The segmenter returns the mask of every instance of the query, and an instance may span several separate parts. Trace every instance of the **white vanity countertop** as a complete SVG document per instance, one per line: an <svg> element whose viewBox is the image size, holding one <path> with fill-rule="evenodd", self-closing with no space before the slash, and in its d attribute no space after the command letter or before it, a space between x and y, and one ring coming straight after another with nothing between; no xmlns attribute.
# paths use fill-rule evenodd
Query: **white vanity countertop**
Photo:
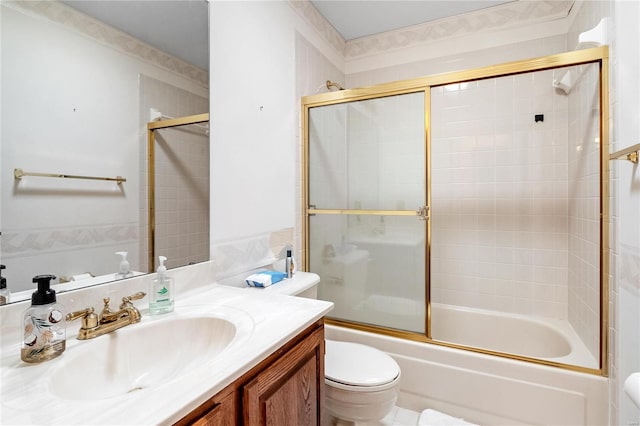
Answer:
<svg viewBox="0 0 640 426"><path fill-rule="evenodd" d="M85 346L102 339L114 339L118 331L87 341L79 341L75 339L79 322L67 324L67 349L60 357L40 364L29 365L20 360L20 347L15 345L2 348L0 424L83 424L139 425L148 424L171 424L178 420L239 377L300 332L330 311L334 305L330 302L294 297L281 294L301 291L297 287L310 287L318 280L315 274L301 274L277 290L279 283L269 288L252 291L213 283L208 289L190 293L177 300L175 312L152 318L144 309L142 323L128 326L120 330L141 326L150 321L158 321L191 312L222 312L231 317L236 312L245 318L243 327L249 334L232 344L212 361L183 373L161 385L106 399L70 400L61 398L52 392L50 383L52 374L62 368L72 370L79 367L73 364L73 356ZM148 356L151 360L155 354L149 352Z"/></svg>
<svg viewBox="0 0 640 426"><path fill-rule="evenodd" d="M258 293L273 294L296 295L302 293L318 284L321 278L315 273L303 272L296 272L292 278L286 279L264 288L254 287L248 286L244 280L252 273L246 273L219 281L219 283L224 285L243 289L248 292L252 293L256 292Z"/></svg>

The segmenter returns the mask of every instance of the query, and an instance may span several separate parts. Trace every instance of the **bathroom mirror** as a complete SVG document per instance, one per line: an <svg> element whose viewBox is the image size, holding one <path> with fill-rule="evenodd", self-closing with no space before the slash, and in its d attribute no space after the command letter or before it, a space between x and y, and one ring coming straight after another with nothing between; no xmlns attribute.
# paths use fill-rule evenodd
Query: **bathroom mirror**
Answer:
<svg viewBox="0 0 640 426"><path fill-rule="evenodd" d="M136 274L148 273L152 269L147 260L147 182L146 123L151 120L208 112L208 71L179 59L87 15L69 6L105 3L77 1L59 2L3 1L1 5L2 129L0 144L0 179L2 198L0 205L0 258L13 302L29 297L33 276L48 273L56 274L58 291L116 280L121 258L115 252L126 252L131 271ZM133 16L147 6L149 29L167 32L177 40L185 35L175 14L165 19L161 14L176 6L205 22L200 42L208 53L208 4L204 1L191 1L147 2L131 1L111 2L107 11L119 16ZM163 134L162 162L177 158L167 148L180 133L189 139L208 140L208 132L186 128ZM189 214L182 209L163 213L162 222L165 229L188 230L184 220ZM168 267L174 267L193 262L173 249L167 249ZM188 175L191 170L178 160L172 172ZM82 179L39 176L40 173L92 178ZM189 155L204 155L201 143ZM194 231L201 235L208 234L208 226ZM22 177L16 177L14 169L22 169ZM168 197L178 189L168 188ZM151 108L161 115L152 116Z"/></svg>

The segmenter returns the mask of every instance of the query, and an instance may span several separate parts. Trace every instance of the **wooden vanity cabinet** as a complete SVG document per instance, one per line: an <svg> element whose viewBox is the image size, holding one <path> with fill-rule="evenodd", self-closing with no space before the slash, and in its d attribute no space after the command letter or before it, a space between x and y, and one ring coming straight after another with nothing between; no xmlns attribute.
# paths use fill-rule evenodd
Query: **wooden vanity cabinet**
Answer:
<svg viewBox="0 0 640 426"><path fill-rule="evenodd" d="M175 425L223 426L247 425L245 426L304 426L321 425L323 402L324 370L324 325L322 319L296 336L252 369L183 418Z"/></svg>
<svg viewBox="0 0 640 426"><path fill-rule="evenodd" d="M181 420L178 424L188 424L196 426L229 426L238 424L237 419L238 416L237 409L236 395L233 388L229 387L219 393ZM189 418L192 414L196 415L186 423L182 423L185 419Z"/></svg>

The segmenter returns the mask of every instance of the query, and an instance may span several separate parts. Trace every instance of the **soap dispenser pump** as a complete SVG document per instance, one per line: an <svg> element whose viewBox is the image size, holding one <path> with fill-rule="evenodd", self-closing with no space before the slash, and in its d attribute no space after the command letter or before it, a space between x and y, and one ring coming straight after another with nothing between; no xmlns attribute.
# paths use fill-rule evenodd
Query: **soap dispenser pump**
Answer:
<svg viewBox="0 0 640 426"><path fill-rule="evenodd" d="M127 278L133 275L130 270L130 266L128 261L127 258L128 252L124 251L122 252L117 252L114 254L121 256L121 261L119 265L119 271L116 275L116 279L122 279Z"/></svg>
<svg viewBox="0 0 640 426"><path fill-rule="evenodd" d="M0 265L0 305L4 305L10 302L10 291L7 287L6 278L2 276L2 270L6 269L5 265Z"/></svg>
<svg viewBox="0 0 640 426"><path fill-rule="evenodd" d="M32 295L31 307L24 312L23 323L23 335L21 353L21 359L26 362L33 363L52 359L62 354L66 347L66 326L64 308L56 302L56 291L50 288L51 281L57 277L50 275L38 275L33 278L33 282L37 284L37 289Z"/></svg>
<svg viewBox="0 0 640 426"><path fill-rule="evenodd" d="M160 265L157 269L157 277L152 281L150 294L149 311L151 315L157 315L172 312L174 308L174 302L172 298L173 282L173 278L169 277L166 272L167 270L164 262L168 259L164 256L159 256L159 261Z"/></svg>

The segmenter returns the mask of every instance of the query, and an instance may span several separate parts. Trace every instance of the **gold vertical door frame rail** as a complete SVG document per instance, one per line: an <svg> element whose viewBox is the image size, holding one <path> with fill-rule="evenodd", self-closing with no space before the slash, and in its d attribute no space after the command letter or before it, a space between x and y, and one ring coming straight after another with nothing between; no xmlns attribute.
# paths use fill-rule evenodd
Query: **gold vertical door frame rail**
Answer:
<svg viewBox="0 0 640 426"><path fill-rule="evenodd" d="M431 206L431 119L430 90L434 87L471 81L593 63L600 66L600 78L600 217L600 353L599 368L591 368L493 351L431 339L431 299L430 284L431 220L427 221L426 255L425 274L427 281L425 285L427 321L426 333L417 333L343 320L330 319L326 322L387 335L449 347L488 354L576 371L606 376L608 372L608 348L609 258L609 171L608 164L609 124L609 73L608 46L593 48L485 67L381 84L367 87L307 96L302 98L303 125L302 148L302 212L303 268L308 271L310 220L311 214L378 214L391 211L324 209L309 205L309 115L311 108L415 92L425 90L426 170L427 187L426 206ZM414 212L395 212L394 215L408 215Z"/></svg>
<svg viewBox="0 0 640 426"><path fill-rule="evenodd" d="M147 148L148 162L147 166L148 200L148 272L154 272L155 268L155 170L155 130L170 128L201 123L209 121L209 112L200 114L155 121L147 122Z"/></svg>
<svg viewBox="0 0 640 426"><path fill-rule="evenodd" d="M430 183L431 181L431 167L430 163L431 157L431 115L431 87L425 88L424 123L425 127L424 131L425 137L425 165L426 182L425 189L426 191L425 198L426 205L430 211L432 203ZM426 244L425 251L425 278L428 282L425 282L425 308L426 313L425 320L425 335L427 339L432 340L431 313L431 296L430 273L431 233L431 222L430 218L426 222L425 230L426 234L425 239Z"/></svg>
<svg viewBox="0 0 640 426"><path fill-rule="evenodd" d="M600 355L599 363L601 375L608 376L609 330L609 225L610 216L609 207L610 190L609 185L609 97L609 64L608 55L603 55L599 63L600 107L600 192L600 277L600 328L599 332L600 340Z"/></svg>

